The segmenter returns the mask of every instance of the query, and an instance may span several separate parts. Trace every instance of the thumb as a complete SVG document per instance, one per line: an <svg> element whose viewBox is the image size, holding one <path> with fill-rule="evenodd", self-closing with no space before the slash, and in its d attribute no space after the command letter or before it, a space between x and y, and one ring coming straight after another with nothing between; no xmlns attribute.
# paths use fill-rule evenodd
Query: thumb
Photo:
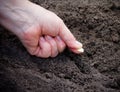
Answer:
<svg viewBox="0 0 120 92"><path fill-rule="evenodd" d="M70 31L66 26L65 23L62 28L63 29L61 29L59 34L62 39L65 43L70 49L71 50L75 53L79 54L80 53L84 52L83 48L82 47L82 43L78 42Z"/></svg>

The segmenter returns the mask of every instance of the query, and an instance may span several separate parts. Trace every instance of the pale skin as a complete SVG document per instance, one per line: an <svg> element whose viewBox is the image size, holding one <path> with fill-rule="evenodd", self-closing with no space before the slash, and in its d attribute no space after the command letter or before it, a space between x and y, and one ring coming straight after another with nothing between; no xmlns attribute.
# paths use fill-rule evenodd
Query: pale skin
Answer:
<svg viewBox="0 0 120 92"><path fill-rule="evenodd" d="M82 44L76 40L72 33L70 31L66 26L61 18L60 18L54 13L48 10L47 10L40 6L33 3L28 0L0 0L0 23L5 27L12 32L18 37L25 47L30 54L39 57L46 58L50 57L54 57L56 56L64 50L66 46L72 51L77 54L79 54L83 52Z"/></svg>

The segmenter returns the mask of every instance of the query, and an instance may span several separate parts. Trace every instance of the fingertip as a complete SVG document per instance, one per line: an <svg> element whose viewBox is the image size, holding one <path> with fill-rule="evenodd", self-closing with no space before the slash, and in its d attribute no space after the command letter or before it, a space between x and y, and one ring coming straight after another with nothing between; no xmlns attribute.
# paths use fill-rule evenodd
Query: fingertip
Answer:
<svg viewBox="0 0 120 92"><path fill-rule="evenodd" d="M83 44L78 41L73 42L70 44L74 44L70 46L73 46L69 48L74 52L74 53L79 54L84 52L83 45Z"/></svg>
<svg viewBox="0 0 120 92"><path fill-rule="evenodd" d="M79 48L82 48L83 46L84 45L80 42L78 41L74 42L76 43L76 46L77 44Z"/></svg>

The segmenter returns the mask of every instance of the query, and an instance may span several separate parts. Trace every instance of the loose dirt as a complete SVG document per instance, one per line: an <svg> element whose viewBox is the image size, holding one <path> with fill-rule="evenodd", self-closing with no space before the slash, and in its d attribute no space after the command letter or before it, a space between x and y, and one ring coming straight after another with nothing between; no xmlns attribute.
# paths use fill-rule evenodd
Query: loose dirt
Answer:
<svg viewBox="0 0 120 92"><path fill-rule="evenodd" d="M56 58L41 59L34 56L29 55L28 53L16 36L11 33L4 28L0 26L0 92L120 92L120 0L32 0L33 2L42 6L54 12L63 19L66 24L71 31L78 40L83 43L85 51L83 55L78 55L74 54L67 49L63 53L59 54Z"/></svg>

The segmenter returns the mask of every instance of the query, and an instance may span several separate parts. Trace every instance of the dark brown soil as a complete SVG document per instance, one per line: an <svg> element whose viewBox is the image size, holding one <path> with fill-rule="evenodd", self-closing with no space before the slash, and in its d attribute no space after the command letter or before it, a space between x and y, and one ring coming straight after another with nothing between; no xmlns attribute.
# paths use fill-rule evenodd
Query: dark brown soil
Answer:
<svg viewBox="0 0 120 92"><path fill-rule="evenodd" d="M77 39L83 43L85 51L85 53L81 55L74 54L67 49L62 53L55 58L43 59L32 56L30 56L17 38L17 37L12 34L2 27L0 27L0 92L120 92L120 0L31 0L34 2L54 12L63 19L66 24Z"/></svg>

